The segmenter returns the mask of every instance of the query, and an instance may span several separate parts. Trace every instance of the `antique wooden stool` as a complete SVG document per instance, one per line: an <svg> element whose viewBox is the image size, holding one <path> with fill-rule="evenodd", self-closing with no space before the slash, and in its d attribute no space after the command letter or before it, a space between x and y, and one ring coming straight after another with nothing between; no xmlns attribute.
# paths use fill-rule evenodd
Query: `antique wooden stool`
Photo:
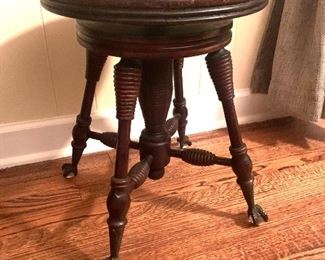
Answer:
<svg viewBox="0 0 325 260"><path fill-rule="evenodd" d="M218 164L232 167L247 203L249 220L256 225L268 219L261 207L254 203L252 164L240 134L233 100L234 96L231 55L224 47L231 41L232 18L254 13L265 7L267 0L202 0L198 1L184 0L41 0L43 7L55 13L77 19L78 42L87 49L86 87L81 109L73 131L73 146L72 163L63 165L64 177L71 178L78 174L77 167L88 139L96 139L117 150L115 170L115 174L111 181L111 189L107 201L111 259L117 259L125 226L127 222L126 217L130 204L130 193L143 184L148 177L155 180L164 176L164 169L168 164L171 157L177 157L191 164L203 166ZM207 151L196 149L184 149L182 146L191 144L185 133L187 113L186 102L183 96L182 75L183 57L208 54L206 58L207 66L220 100L223 106L231 143L230 150L232 158L219 157ZM91 120L90 114L96 85L108 55L121 57L121 61L115 66L114 77L118 125L118 133L98 133L90 130ZM130 129L138 96L145 122L145 128L141 134L139 142L130 141ZM128 170L128 156L130 148L139 149L141 161ZM172 97L173 85L175 90L173 118L166 120ZM180 149L171 148L171 138L178 129Z"/></svg>

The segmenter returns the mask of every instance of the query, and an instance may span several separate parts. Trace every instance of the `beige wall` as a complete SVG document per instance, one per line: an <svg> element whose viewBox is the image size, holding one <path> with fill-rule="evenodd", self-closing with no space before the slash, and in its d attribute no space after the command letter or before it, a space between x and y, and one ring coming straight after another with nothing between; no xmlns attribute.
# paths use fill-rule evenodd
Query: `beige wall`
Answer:
<svg viewBox="0 0 325 260"><path fill-rule="evenodd" d="M76 114L79 110L83 89L84 53L82 48L76 43L74 21L51 14L40 7L39 0L0 0L0 124L30 120L34 120ZM234 26L234 40L230 47L233 53L235 74L235 83L238 88L248 88L252 71L258 48L269 14L270 6L267 9L257 14L236 20ZM118 59L111 59L106 66L105 71L96 94L95 110L101 111L114 106L114 99L112 83L112 66ZM185 82L192 83L190 92L200 91L200 71L202 59L194 58L185 62Z"/></svg>

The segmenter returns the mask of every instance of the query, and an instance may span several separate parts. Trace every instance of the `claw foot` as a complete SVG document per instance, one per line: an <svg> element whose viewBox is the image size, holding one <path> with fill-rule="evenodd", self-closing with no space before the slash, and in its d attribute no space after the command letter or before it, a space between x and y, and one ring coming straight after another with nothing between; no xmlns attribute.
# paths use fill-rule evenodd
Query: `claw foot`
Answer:
<svg viewBox="0 0 325 260"><path fill-rule="evenodd" d="M78 173L77 167L76 167L71 164L63 164L62 166L63 176L67 179L71 179L75 177Z"/></svg>
<svg viewBox="0 0 325 260"><path fill-rule="evenodd" d="M262 207L256 204L253 208L248 210L248 214L249 222L253 224L254 226L258 226L263 222L267 222L268 220L268 215L263 211Z"/></svg>
<svg viewBox="0 0 325 260"><path fill-rule="evenodd" d="M192 144L192 142L190 140L188 136L184 136L183 138L177 138L177 142L179 142L181 150L184 146L191 146Z"/></svg>

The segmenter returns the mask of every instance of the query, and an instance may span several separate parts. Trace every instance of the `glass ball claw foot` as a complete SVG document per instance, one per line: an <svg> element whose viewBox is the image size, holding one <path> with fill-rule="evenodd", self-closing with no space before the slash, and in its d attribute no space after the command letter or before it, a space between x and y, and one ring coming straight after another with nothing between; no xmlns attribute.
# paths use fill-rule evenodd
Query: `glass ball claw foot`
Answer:
<svg viewBox="0 0 325 260"><path fill-rule="evenodd" d="M63 174L64 178L69 179L71 179L75 177L76 175L77 177L78 172L77 167L76 167L71 164L67 163L68 164L63 164L62 167Z"/></svg>
<svg viewBox="0 0 325 260"><path fill-rule="evenodd" d="M253 208L248 210L248 221L255 226L259 226L262 222L267 222L269 218L267 214L262 208L262 207L256 204Z"/></svg>

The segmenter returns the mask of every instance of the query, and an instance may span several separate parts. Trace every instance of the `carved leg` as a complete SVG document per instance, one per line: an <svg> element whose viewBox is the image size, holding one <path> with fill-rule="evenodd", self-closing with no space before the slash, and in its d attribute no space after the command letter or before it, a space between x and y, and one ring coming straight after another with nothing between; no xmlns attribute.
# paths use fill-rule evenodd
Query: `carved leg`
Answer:
<svg viewBox="0 0 325 260"><path fill-rule="evenodd" d="M99 80L102 70L107 58L107 56L97 54L87 50L87 59L86 78L87 82L85 88L80 114L77 117L76 124L73 129L72 133L73 137L72 145L73 149L72 154L72 163L68 164L64 164L62 167L64 177L69 179L77 175L78 171L77 167L83 152L86 147L86 143L89 137L89 127L91 123L91 119L90 115L95 92L96 85Z"/></svg>
<svg viewBox="0 0 325 260"><path fill-rule="evenodd" d="M231 162L233 170L237 176L237 181L241 188L246 201L248 205L248 213L249 221L258 226L262 221L267 221L268 217L259 205L256 205L254 199L253 177L252 170L252 163L250 158L247 153L247 149L242 140L238 125L237 117L233 100L234 96L234 92L232 74L232 65L230 52L222 48L220 51L209 54L206 58L208 69L211 77L213 81L220 100L223 104L224 112L227 124L231 145L230 149L232 156Z"/></svg>
<svg viewBox="0 0 325 260"><path fill-rule="evenodd" d="M174 81L175 91L174 108L173 113L174 115L179 114L180 116L178 123L178 130L179 136L178 140L181 149L186 145L191 146L191 142L188 137L185 133L187 122L188 111L186 105L186 99L184 98L183 89L183 78L182 74L183 64L184 59L177 59L175 60L174 61Z"/></svg>
<svg viewBox="0 0 325 260"><path fill-rule="evenodd" d="M153 158L149 175L150 179L160 179L164 174L164 167L169 163L170 159L169 150L171 137L166 127L166 118L170 106L172 95L172 60L168 59L164 60L143 60L143 77L139 100L145 122L145 128L142 132L140 139L140 154L142 159L151 154Z"/></svg>
<svg viewBox="0 0 325 260"><path fill-rule="evenodd" d="M130 205L130 192L129 188L130 184L130 179L128 176L128 163L130 139L131 122L134 116L136 102L139 92L141 81L141 70L139 64L132 60L122 59L115 67L114 80L116 95L116 99L118 126L118 136L115 167L115 173L111 181L111 190L108 196L107 202L107 206L109 213L108 226L109 224L110 248L111 255L109 259L118 259L124 229L127 222L126 216Z"/></svg>

